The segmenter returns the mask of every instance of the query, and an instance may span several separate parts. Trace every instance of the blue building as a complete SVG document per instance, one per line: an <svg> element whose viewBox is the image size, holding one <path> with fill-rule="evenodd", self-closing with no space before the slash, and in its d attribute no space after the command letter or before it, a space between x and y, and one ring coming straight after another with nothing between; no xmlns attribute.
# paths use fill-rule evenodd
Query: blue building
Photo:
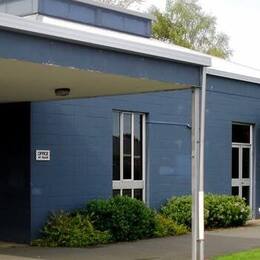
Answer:
<svg viewBox="0 0 260 260"><path fill-rule="evenodd" d="M191 111L192 89L200 86L202 69L207 66L206 145L205 186L206 192L238 195L245 198L252 210L252 218L260 217L259 133L260 115L260 72L256 70L208 56L183 48L151 39L151 20L149 16L88 1L58 0L16 0L12 1L2 0L0 4L0 102L1 123L0 210L0 239L28 242L35 238L50 212L80 207L88 200L99 198L108 198L114 195L127 195L145 201L149 206L157 208L170 197L191 193Z"/></svg>

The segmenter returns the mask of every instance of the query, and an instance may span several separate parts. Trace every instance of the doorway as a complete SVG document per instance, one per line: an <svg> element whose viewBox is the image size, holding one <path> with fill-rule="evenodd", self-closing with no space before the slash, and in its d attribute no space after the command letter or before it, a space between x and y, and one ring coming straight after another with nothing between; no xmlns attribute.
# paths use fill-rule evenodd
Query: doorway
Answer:
<svg viewBox="0 0 260 260"><path fill-rule="evenodd" d="M20 242L23 243L30 241L30 157L30 103L7 103L5 104L0 104L0 115L1 119L0 136L0 156L1 160L0 169L0 241Z"/></svg>
<svg viewBox="0 0 260 260"><path fill-rule="evenodd" d="M237 196L244 198L247 204L252 208L252 178L253 146L253 126L248 124L242 124L234 123L232 126L232 185L232 195Z"/></svg>

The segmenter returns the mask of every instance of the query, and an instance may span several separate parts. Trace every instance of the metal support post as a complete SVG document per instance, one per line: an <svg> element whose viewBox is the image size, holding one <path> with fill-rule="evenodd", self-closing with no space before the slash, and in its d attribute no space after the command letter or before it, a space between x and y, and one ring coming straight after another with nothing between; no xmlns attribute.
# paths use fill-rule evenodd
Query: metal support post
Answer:
<svg viewBox="0 0 260 260"><path fill-rule="evenodd" d="M202 71L201 84L201 88L194 87L192 90L192 260L204 260L204 161L205 132L205 125L206 103L206 68L203 68Z"/></svg>
<svg viewBox="0 0 260 260"><path fill-rule="evenodd" d="M204 260L204 244L205 240L204 235L204 177L205 155L205 129L206 107L206 69L204 66L202 70L201 87L201 101L200 122L200 153L199 158L200 156L199 171L199 192L198 196L199 198L198 203L199 213L198 217L199 225L198 244L199 242L199 260Z"/></svg>
<svg viewBox="0 0 260 260"><path fill-rule="evenodd" d="M199 143L200 134L200 89L195 87L192 90L192 177L192 232L192 260L197 260L198 250L197 242L198 238L198 188L199 182L198 184L199 176L199 162L200 142Z"/></svg>

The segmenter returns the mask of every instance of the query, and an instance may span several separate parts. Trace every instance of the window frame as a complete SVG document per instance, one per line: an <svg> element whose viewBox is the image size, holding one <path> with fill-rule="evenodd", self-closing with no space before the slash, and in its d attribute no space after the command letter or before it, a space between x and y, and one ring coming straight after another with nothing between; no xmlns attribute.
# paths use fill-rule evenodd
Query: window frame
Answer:
<svg viewBox="0 0 260 260"><path fill-rule="evenodd" d="M254 193L255 188L254 185L254 175L255 177L254 170L254 124L248 123L232 122L232 127L236 125L240 125L249 127L250 133L250 135L249 142L245 143L233 142L233 138L232 141L232 148L236 148L239 149L239 165L238 169L239 171L239 175L238 179L233 179L232 176L232 171L231 174L231 186L234 187L239 187L239 196L242 197L242 187L249 186L249 205L253 213ZM243 156L243 149L249 149L249 178L243 178L243 171L242 167L243 161L242 162Z"/></svg>
<svg viewBox="0 0 260 260"><path fill-rule="evenodd" d="M120 157L120 180L112 180L112 190L120 190L120 195L122 196L124 190L131 189L131 197L134 198L134 190L142 189L142 196L144 203L146 200L146 119L147 115L145 113L125 111L113 110L113 113L119 113L119 121ZM142 136L141 140L142 144L142 153L141 151L142 159L142 180L134 180L135 148L134 150L135 143L134 139L135 123L135 115L141 116L142 120L140 125L142 130ZM124 114L131 115L131 179L124 179ZM112 151L113 156L114 155L114 151Z"/></svg>

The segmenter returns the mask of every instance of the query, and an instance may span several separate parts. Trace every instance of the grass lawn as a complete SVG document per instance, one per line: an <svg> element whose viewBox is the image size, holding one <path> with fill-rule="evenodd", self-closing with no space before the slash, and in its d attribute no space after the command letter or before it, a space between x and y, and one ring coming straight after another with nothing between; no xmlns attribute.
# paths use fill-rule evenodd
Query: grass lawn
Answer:
<svg viewBox="0 0 260 260"><path fill-rule="evenodd" d="M260 249L253 249L255 250L246 251L232 254L224 256L222 256L214 258L214 260L259 260L260 258Z"/></svg>

